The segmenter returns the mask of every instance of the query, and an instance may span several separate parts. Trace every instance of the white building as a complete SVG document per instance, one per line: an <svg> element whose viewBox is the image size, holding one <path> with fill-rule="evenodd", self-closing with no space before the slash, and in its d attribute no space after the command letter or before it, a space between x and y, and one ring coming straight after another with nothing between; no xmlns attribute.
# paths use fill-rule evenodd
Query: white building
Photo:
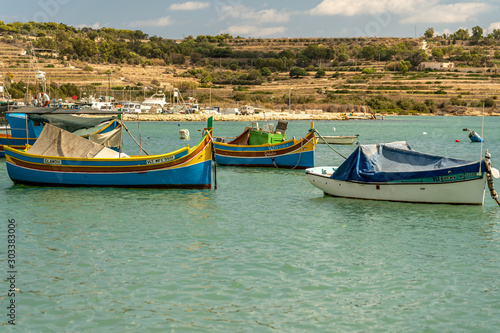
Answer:
<svg viewBox="0 0 500 333"><path fill-rule="evenodd" d="M418 70L421 71L428 69L429 70L450 70L454 69L454 63L452 62L421 62L418 67Z"/></svg>

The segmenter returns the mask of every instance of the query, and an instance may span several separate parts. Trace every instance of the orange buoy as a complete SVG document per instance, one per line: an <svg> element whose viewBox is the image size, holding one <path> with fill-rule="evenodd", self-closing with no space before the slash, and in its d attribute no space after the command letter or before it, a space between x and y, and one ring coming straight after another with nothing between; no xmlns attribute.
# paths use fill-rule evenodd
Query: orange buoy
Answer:
<svg viewBox="0 0 500 333"><path fill-rule="evenodd" d="M456 139L455 142L462 142L460 140Z"/></svg>

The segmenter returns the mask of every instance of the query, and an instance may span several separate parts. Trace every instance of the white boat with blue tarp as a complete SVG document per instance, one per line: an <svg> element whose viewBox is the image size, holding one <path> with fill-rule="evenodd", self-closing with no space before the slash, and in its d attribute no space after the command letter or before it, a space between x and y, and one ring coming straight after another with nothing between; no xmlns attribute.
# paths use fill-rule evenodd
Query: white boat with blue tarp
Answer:
<svg viewBox="0 0 500 333"><path fill-rule="evenodd" d="M488 152L483 161L470 161L422 153L415 151L404 141L385 144L360 145L339 167L314 167L306 170L308 180L326 194L339 197L392 201L422 203L437 203L483 205L484 196L487 177L489 186L491 174L497 175L498 171L491 167Z"/></svg>

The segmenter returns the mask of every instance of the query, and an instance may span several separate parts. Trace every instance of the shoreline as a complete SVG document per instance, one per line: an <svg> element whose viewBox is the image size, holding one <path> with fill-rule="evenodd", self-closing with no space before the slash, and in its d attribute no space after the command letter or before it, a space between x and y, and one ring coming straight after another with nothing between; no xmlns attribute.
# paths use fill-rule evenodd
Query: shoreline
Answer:
<svg viewBox="0 0 500 333"><path fill-rule="evenodd" d="M324 120L346 121L351 120L382 120L387 116L400 116L397 114L383 114L376 115L376 119L373 119L371 114L354 113L349 115L338 113L332 113L310 114L303 113L297 114L269 112L259 113L260 114L248 115L211 114L151 114L143 113L139 114L123 113L122 117L124 121L176 121L197 122L206 121L209 117L213 116L214 121L247 121L280 120L309 120L313 121ZM484 114L477 112L457 115L453 114L411 114L411 116L481 116ZM497 112L493 114L490 113L486 116L500 116Z"/></svg>

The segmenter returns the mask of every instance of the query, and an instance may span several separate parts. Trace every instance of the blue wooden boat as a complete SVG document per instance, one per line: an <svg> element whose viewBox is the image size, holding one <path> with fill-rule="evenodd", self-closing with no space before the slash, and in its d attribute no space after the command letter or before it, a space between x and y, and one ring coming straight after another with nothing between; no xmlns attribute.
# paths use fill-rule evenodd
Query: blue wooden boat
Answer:
<svg viewBox="0 0 500 333"><path fill-rule="evenodd" d="M39 107L24 107L5 113L5 117L9 125L8 130L0 131L0 157L4 157L4 146L8 146L18 149L22 149L28 144L32 146L43 129L45 124L48 123L66 130L88 139L95 139L98 134L110 133L115 130L120 126L115 113L104 112L97 110L72 110L55 108ZM93 115L101 115L101 117L87 118L78 116L78 114ZM115 145L115 149L120 148Z"/></svg>
<svg viewBox="0 0 500 333"><path fill-rule="evenodd" d="M30 148L24 151L5 146L7 169L9 176L14 183L41 186L73 186L96 187L134 187L157 188L211 188L212 178L212 121L210 117L208 125L199 144L192 148L187 147L168 153L157 155L130 156L118 152L69 132L68 132L47 123L37 140Z"/></svg>
<svg viewBox="0 0 500 333"><path fill-rule="evenodd" d="M269 167L295 169L306 169L314 166L314 153L317 142L314 133L314 123L311 123L311 129L306 136L300 139L293 138L288 141L286 137L287 122L279 122L275 130L261 130L255 123L253 127L246 127L244 132L233 140L227 143L215 140L214 145L217 164L228 166L255 167Z"/></svg>

